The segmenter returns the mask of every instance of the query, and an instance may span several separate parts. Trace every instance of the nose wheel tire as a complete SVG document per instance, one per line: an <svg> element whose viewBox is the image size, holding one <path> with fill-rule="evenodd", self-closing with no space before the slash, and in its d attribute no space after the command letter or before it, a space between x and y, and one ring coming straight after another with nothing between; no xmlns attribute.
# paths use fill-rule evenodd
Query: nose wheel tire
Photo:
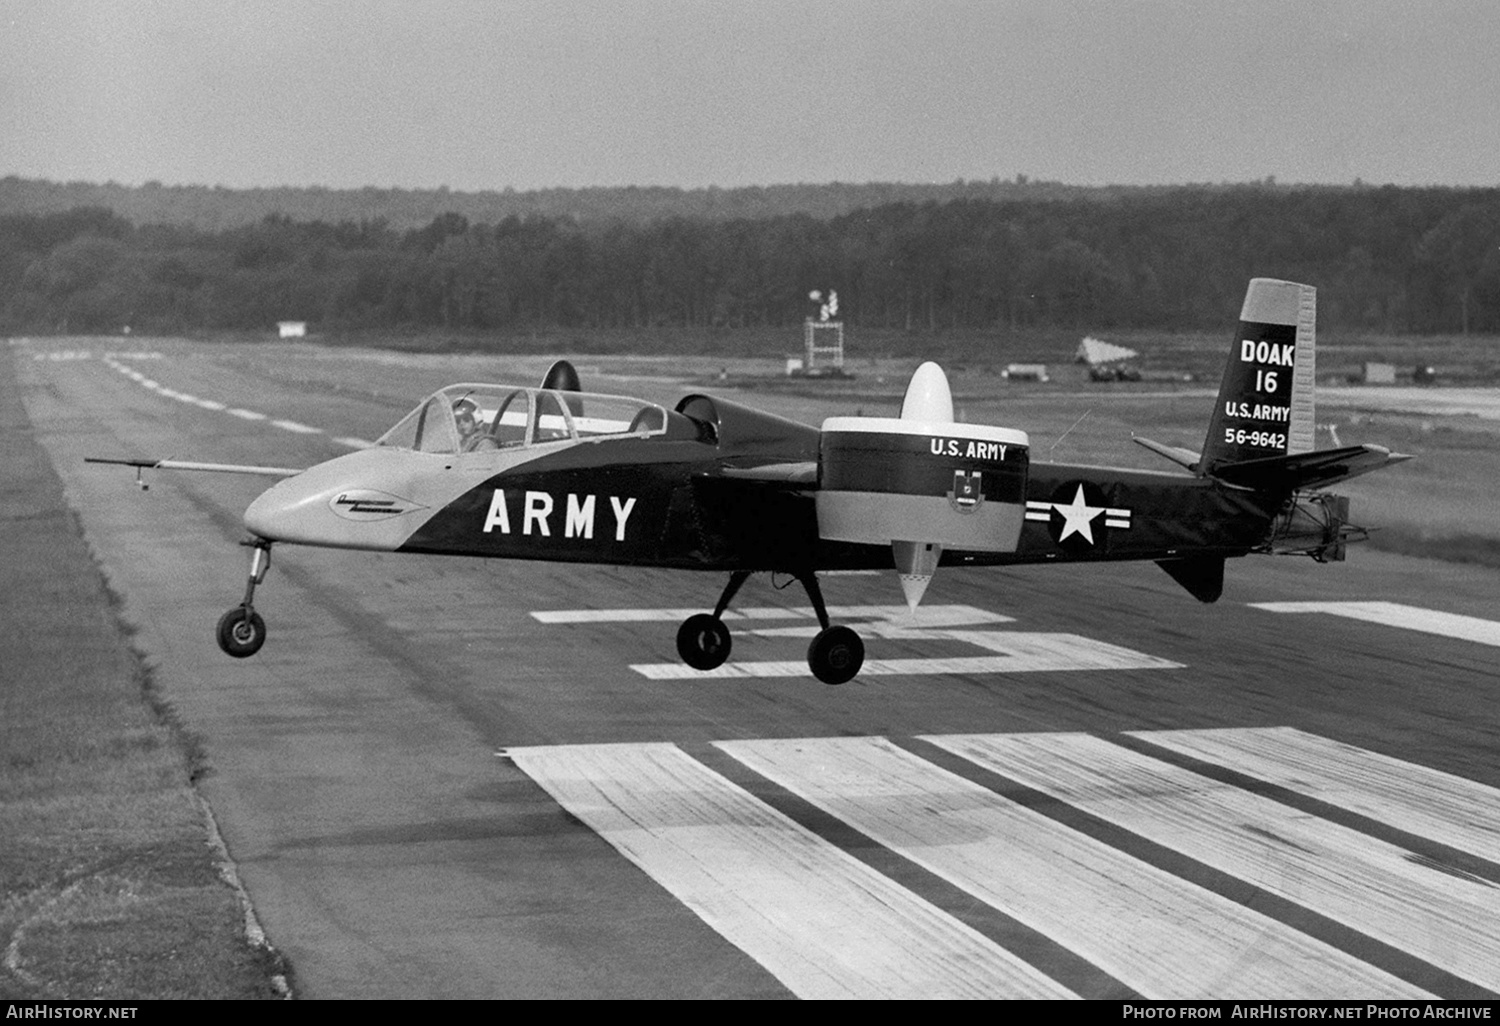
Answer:
<svg viewBox="0 0 1500 1026"><path fill-rule="evenodd" d="M842 626L830 626L815 636L808 649L808 663L815 677L826 684L839 685L853 678L862 666L864 655L864 646L858 634L850 628Z"/></svg>
<svg viewBox="0 0 1500 1026"><path fill-rule="evenodd" d="M677 636L677 648L680 656L687 665L698 670L712 670L723 664L730 654L732 643L729 630L718 617L705 613L692 615L682 623Z"/></svg>
<svg viewBox="0 0 1500 1026"><path fill-rule="evenodd" d="M235 658L246 658L256 653L264 644L266 637L266 626L261 616L242 604L226 612L219 620L216 634L218 643L222 651Z"/></svg>

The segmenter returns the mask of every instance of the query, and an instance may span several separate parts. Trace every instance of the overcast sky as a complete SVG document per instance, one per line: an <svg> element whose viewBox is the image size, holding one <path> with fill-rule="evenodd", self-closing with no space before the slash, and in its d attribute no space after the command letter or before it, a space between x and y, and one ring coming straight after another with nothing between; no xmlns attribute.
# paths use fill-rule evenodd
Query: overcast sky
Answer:
<svg viewBox="0 0 1500 1026"><path fill-rule="evenodd" d="M0 175L123 183L447 187L464 190L609 185L731 186L834 181L942 182L1018 175L1079 184L1247 181L1272 176L1283 182L1500 185L1500 3L1495 0L1095 0L59 0L0 0Z"/></svg>

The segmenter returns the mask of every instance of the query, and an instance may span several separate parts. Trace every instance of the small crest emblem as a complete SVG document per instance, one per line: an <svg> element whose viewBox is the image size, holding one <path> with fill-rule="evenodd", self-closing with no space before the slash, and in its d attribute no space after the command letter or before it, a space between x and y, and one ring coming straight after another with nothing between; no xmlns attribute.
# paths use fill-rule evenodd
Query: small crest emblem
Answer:
<svg viewBox="0 0 1500 1026"><path fill-rule="evenodd" d="M978 509L984 500L982 488L982 473L978 471L954 471L953 489L946 495L954 509L960 513L967 514L972 513Z"/></svg>
<svg viewBox="0 0 1500 1026"><path fill-rule="evenodd" d="M352 489L337 494L329 502L329 508L337 515L347 520L366 521L386 519L426 507L412 501L389 493L368 489Z"/></svg>

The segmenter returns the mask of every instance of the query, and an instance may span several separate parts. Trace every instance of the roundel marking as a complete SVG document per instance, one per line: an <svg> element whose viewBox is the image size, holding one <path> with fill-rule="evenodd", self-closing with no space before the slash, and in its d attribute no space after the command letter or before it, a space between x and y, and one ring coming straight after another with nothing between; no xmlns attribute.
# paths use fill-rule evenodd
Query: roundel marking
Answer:
<svg viewBox="0 0 1500 1026"><path fill-rule="evenodd" d="M1028 500L1026 520L1045 523L1053 541L1065 549L1077 552L1097 551L1105 547L1108 529L1126 529L1130 528L1131 510L1111 507L1103 490L1091 482L1078 480L1067 482L1055 489L1048 501Z"/></svg>

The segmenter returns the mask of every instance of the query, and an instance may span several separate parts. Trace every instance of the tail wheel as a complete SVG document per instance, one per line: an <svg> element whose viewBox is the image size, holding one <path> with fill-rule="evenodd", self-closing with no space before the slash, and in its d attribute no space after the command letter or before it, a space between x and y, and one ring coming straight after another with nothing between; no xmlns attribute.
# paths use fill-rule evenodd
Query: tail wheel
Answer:
<svg viewBox="0 0 1500 1026"><path fill-rule="evenodd" d="M840 626L830 626L815 636L808 649L808 663L815 677L826 684L837 685L852 679L860 670L864 657L864 647L859 635L848 627Z"/></svg>
<svg viewBox="0 0 1500 1026"><path fill-rule="evenodd" d="M216 633L219 646L227 654L236 658L246 658L258 652L266 640L266 626L261 616L242 604L230 610L220 618Z"/></svg>
<svg viewBox="0 0 1500 1026"><path fill-rule="evenodd" d="M693 615L683 622L677 634L677 649L682 660L692 668L700 670L711 670L723 664L730 654L732 643L729 630L718 617L705 613Z"/></svg>

